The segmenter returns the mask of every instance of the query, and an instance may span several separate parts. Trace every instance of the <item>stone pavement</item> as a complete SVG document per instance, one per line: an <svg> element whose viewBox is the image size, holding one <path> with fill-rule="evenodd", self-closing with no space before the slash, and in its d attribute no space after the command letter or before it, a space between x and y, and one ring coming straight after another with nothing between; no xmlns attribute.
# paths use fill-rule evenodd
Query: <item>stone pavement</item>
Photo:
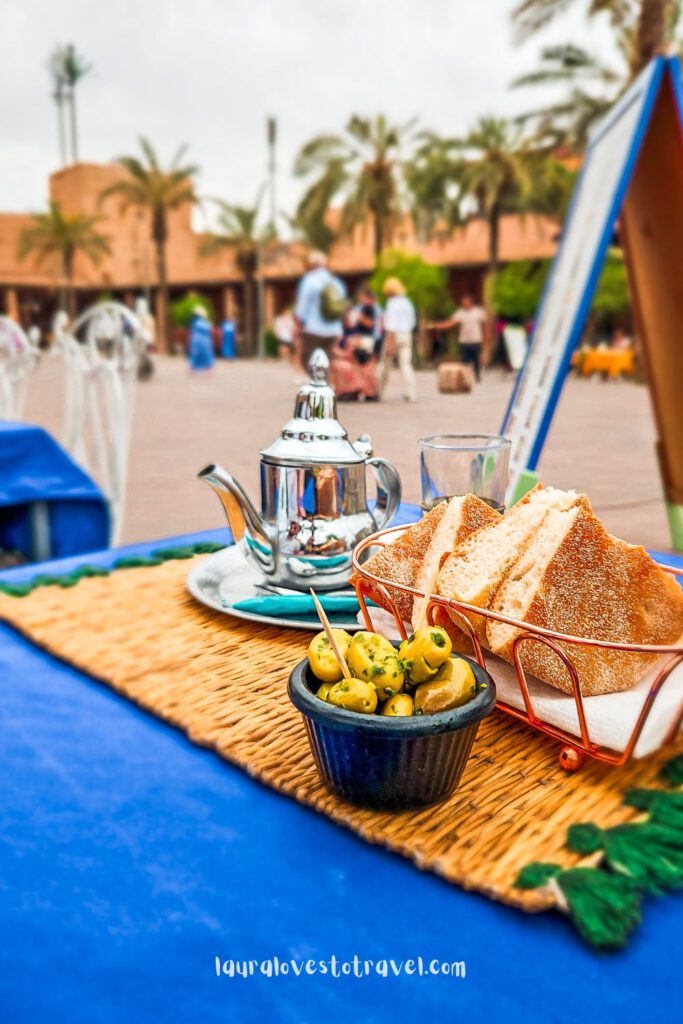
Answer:
<svg viewBox="0 0 683 1024"><path fill-rule="evenodd" d="M258 450L271 442L291 413L296 389L289 367L271 362L220 362L210 376L189 375L183 359L158 358L154 380L138 385L131 453L123 543L222 526L224 520L216 498L194 475L206 464L216 460L234 473L256 501L258 497ZM654 432L647 389L635 384L577 380L569 379L540 465L545 483L586 491L610 531L626 540L662 550L671 548L654 451ZM409 406L400 399L398 377L391 381L388 399L380 404L340 403L340 417L353 439L363 432L371 433L376 453L394 462L402 474L405 500L420 500L416 439L427 434L458 432L498 432L513 380L492 370L472 395L438 395L433 370L418 373L418 403ZM49 428L59 439L61 431L63 384L61 363L46 354L31 384L25 418Z"/></svg>

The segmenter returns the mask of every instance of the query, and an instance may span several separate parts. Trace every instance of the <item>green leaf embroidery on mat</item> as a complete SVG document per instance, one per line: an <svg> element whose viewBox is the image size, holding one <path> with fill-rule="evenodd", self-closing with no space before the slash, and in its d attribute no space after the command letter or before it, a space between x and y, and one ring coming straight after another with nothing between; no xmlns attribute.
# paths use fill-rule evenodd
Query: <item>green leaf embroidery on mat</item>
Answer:
<svg viewBox="0 0 683 1024"><path fill-rule="evenodd" d="M624 795L624 803L646 813L649 820L627 823L605 830L590 822L571 826L567 835L567 846L584 857L603 853L603 866L562 869L559 865L537 862L526 865L518 874L515 885L523 889L543 888L553 881L560 893L559 909L568 913L582 937L593 947L606 950L622 948L641 919L640 906L643 893L657 893L683 887L683 793L652 789L631 789ZM659 769L659 777L674 788L683 785L683 754L672 758Z"/></svg>
<svg viewBox="0 0 683 1024"><path fill-rule="evenodd" d="M534 889L545 886L549 881L557 875L560 869L557 865L551 863L539 862L532 862L524 867L519 873L515 882L516 887L524 889Z"/></svg>
<svg viewBox="0 0 683 1024"><path fill-rule="evenodd" d="M570 915L581 935L595 948L607 950L624 948L632 931L641 923L641 894L637 886L627 879L596 868L576 867L561 873L557 878L557 882L567 902Z"/></svg>
<svg viewBox="0 0 683 1024"><path fill-rule="evenodd" d="M163 559L152 556L125 556L118 559L113 563L112 568L117 570L144 567L151 567L163 564Z"/></svg>
<svg viewBox="0 0 683 1024"><path fill-rule="evenodd" d="M584 856L602 850L606 862L613 870L629 877L638 887L647 892L657 894L683 886L683 832L662 825L649 822L623 824L604 830L593 824L572 825L568 830L567 844L570 849Z"/></svg>
<svg viewBox="0 0 683 1024"><path fill-rule="evenodd" d="M20 583L16 584L6 583L0 583L0 592L8 596L17 597L24 597L31 593L34 588L31 583Z"/></svg>
<svg viewBox="0 0 683 1024"><path fill-rule="evenodd" d="M218 542L210 542L199 542L193 545L194 551L197 554L215 553L223 549L225 545Z"/></svg>
<svg viewBox="0 0 683 1024"><path fill-rule="evenodd" d="M179 546L174 548L161 549L154 552L155 556L163 560L180 560L192 558L196 553L192 546Z"/></svg>
<svg viewBox="0 0 683 1024"><path fill-rule="evenodd" d="M620 949L625 946L631 933L641 922L641 895L637 886L629 879L598 868L586 867L563 869L557 865L542 863L532 863L523 868L514 884L519 888L532 889L543 887L553 878L566 904L566 910L582 937L594 948L604 950Z"/></svg>
<svg viewBox="0 0 683 1024"><path fill-rule="evenodd" d="M188 559L198 554L208 554L222 550L225 545L214 542L198 542L191 545L181 546L154 551L148 556L124 556L116 560L110 568L93 565L81 565L69 573L61 574L39 574L29 581L18 583L0 583L0 593L13 597L25 597L38 587L55 586L66 588L74 587L81 579L108 575L114 570L132 568L158 566L169 560Z"/></svg>
<svg viewBox="0 0 683 1024"><path fill-rule="evenodd" d="M31 581L34 587L51 586L68 586L73 585L71 582L71 575L69 574L56 575L52 574L39 574Z"/></svg>
<svg viewBox="0 0 683 1024"><path fill-rule="evenodd" d="M668 784L673 787L677 787L683 785L683 755L678 755L665 763L661 768L659 774L662 779Z"/></svg>
<svg viewBox="0 0 683 1024"><path fill-rule="evenodd" d="M83 565L74 570L71 575L79 579L95 577L101 577L110 575L111 571L109 568L93 565Z"/></svg>
<svg viewBox="0 0 683 1024"><path fill-rule="evenodd" d="M649 814L650 821L670 828L683 829L683 793L662 791L653 789L632 789L625 794L624 803Z"/></svg>

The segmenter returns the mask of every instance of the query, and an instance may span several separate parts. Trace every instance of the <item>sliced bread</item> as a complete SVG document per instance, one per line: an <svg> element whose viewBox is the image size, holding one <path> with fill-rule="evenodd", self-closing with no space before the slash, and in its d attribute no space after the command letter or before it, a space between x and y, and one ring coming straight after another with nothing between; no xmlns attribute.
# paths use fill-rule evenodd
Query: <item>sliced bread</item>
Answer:
<svg viewBox="0 0 683 1024"><path fill-rule="evenodd" d="M475 495L465 495L442 502L427 513L393 542L367 560L364 567L388 584L392 582L422 590L432 589L442 558L481 526L500 519L500 515ZM387 586L405 623L410 623L414 613L418 616L423 602L412 595ZM382 607L388 606L380 591L370 590L371 597Z"/></svg>
<svg viewBox="0 0 683 1024"><path fill-rule="evenodd" d="M393 582L412 587L416 587L416 579L421 567L423 558L438 525L446 512L448 502L444 501L429 511L417 522L408 528L395 540L370 557L364 564L364 568L388 584ZM413 604L413 595L387 586L388 591L393 599L404 622L410 622ZM369 593L373 600L382 607L391 610L381 592L369 585ZM354 572L350 582L355 583L358 577Z"/></svg>
<svg viewBox="0 0 683 1024"><path fill-rule="evenodd" d="M480 529L457 547L445 561L437 579L437 593L444 597L483 608L489 607L510 568L523 554L531 538L551 509L566 509L588 500L572 491L567 492L539 486L530 492L497 521ZM470 618L481 642L486 644L486 620L481 616L471 614ZM457 615L452 619L457 626Z"/></svg>
<svg viewBox="0 0 683 1024"><path fill-rule="evenodd" d="M426 594L433 593L443 558L450 553L480 528L493 524L501 519L500 514L475 495L467 494L450 500L431 538L415 580L415 588ZM412 621L413 628L417 628L422 612L423 601L416 599L413 606Z"/></svg>
<svg viewBox="0 0 683 1024"><path fill-rule="evenodd" d="M653 644L675 643L683 634L683 592L672 575L664 572L641 547L635 547L610 536L585 502L569 507L551 509L498 589L490 609L514 619L569 635L632 643ZM571 644L562 645L577 670L584 696L620 691L630 688L650 669L657 656ZM558 656L541 641L526 641L520 648L522 664L529 673L564 692L572 692L570 675ZM486 631L491 651L511 662L513 642L522 629L488 619Z"/></svg>

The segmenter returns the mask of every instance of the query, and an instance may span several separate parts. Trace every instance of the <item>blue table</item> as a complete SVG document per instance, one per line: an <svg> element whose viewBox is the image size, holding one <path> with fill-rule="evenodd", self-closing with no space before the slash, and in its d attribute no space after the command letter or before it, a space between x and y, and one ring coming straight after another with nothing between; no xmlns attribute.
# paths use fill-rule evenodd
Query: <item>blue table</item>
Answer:
<svg viewBox="0 0 683 1024"><path fill-rule="evenodd" d="M32 559L72 555L106 546L109 541L109 514L107 502L99 488L46 431L39 427L14 421L0 420L0 546L10 550L19 550Z"/></svg>
<svg viewBox="0 0 683 1024"><path fill-rule="evenodd" d="M452 887L267 788L82 674L42 653L6 627L0 626L0 815L0 1020L13 1024L97 1024L124 1021L128 1024L360 1022L374 1024L470 1019L555 1024L594 1019L655 1024L676 1019L682 901L680 896L645 902L645 922L626 952L606 957L588 952L559 914L529 916ZM423 958L466 962L467 978L403 976L356 978L315 975L237 978L215 975L215 960L326 959L351 960L355 953L362 960ZM122 551L89 556L86 561L109 565ZM144 554L169 542L156 542L126 550ZM3 579L27 578L29 568L3 574ZM69 570L74 560L49 565L49 571ZM225 538L224 530L201 535L201 540Z"/></svg>

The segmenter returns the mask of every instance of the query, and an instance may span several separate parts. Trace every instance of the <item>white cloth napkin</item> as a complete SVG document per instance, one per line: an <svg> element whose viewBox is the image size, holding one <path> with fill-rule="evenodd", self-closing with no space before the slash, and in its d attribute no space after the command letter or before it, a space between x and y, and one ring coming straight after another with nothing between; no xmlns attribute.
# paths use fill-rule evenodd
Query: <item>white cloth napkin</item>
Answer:
<svg viewBox="0 0 683 1024"><path fill-rule="evenodd" d="M627 691L584 698L585 713L591 742L620 753L624 751L632 734L649 690L659 670L674 655L665 655L636 685ZM662 744L683 703L683 663L672 671L656 698L634 751L635 758L643 758L658 749ZM581 736L575 699L527 674L530 697L537 717L543 721L559 727L577 737ZM496 684L498 698L516 708L523 709L524 703L515 668L498 657L484 652L487 668ZM391 639L399 638L393 615L381 609L372 609L372 618L376 629Z"/></svg>

